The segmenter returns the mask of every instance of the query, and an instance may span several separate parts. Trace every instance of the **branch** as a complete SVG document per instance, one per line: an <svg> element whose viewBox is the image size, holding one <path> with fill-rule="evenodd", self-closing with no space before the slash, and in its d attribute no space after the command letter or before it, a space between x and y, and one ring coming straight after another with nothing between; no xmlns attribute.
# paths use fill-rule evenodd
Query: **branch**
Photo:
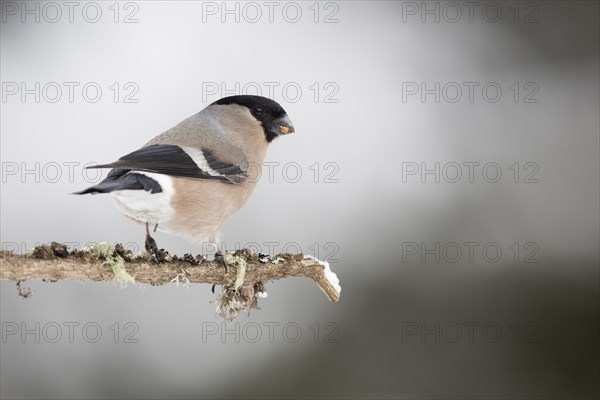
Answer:
<svg viewBox="0 0 600 400"><path fill-rule="evenodd" d="M243 309L247 307L257 308L257 297L267 297L263 282L290 277L304 277L312 279L325 294L330 301L337 302L340 297L340 289L336 276L329 268L328 264L301 254L281 254L274 256L257 255L250 250L246 249L226 254L224 258L228 268L226 272L222 261L209 261L201 255L194 257L188 254L181 258L174 256L167 256L167 261L158 264L148 253L133 258L130 250L126 250L118 243L113 250L107 243L102 243L91 248L69 252L65 245L54 242L50 245L37 246L31 255L17 255L7 251L0 252L0 280L21 281L35 279L54 282L60 280L137 282L156 286L172 283L205 283L223 286L217 309L225 318L232 319Z"/></svg>

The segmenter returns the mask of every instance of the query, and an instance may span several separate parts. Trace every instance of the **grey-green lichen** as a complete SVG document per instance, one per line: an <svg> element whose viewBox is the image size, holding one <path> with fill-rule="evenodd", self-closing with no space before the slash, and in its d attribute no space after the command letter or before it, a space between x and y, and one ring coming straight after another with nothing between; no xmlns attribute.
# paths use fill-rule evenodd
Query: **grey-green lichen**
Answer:
<svg viewBox="0 0 600 400"><path fill-rule="evenodd" d="M125 270L124 259L118 255L112 255L107 257L103 264L112 268L114 275L114 280L120 283L121 287L126 287L128 283L135 283L134 278Z"/></svg>
<svg viewBox="0 0 600 400"><path fill-rule="evenodd" d="M236 268L236 277L235 281L233 285L233 290L237 291L243 284L245 276L247 264L245 259L239 256L231 254L225 254L225 261L228 266L232 266Z"/></svg>
<svg viewBox="0 0 600 400"><path fill-rule="evenodd" d="M114 280L120 283L121 287L126 287L128 283L135 283L134 278L125 270L125 261L120 255L113 251L113 248L111 244L107 242L101 242L86 247L82 250L89 252L92 257L100 259L104 259L103 265L110 267L114 274Z"/></svg>
<svg viewBox="0 0 600 400"><path fill-rule="evenodd" d="M97 258L108 259L113 253L111 244L107 242L99 242L101 243L96 243L83 248L83 251L87 251L92 257Z"/></svg>

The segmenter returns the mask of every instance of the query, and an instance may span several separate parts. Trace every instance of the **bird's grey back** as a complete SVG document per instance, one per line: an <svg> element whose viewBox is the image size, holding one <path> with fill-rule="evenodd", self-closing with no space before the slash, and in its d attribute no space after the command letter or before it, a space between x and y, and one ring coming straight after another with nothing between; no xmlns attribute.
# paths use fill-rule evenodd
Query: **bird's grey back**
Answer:
<svg viewBox="0 0 600 400"><path fill-rule="evenodd" d="M156 144L170 144L184 147L210 150L219 160L236 165L245 165L248 161L262 163L267 145L260 123L254 119L245 107L234 105L212 105L186 119L179 124L150 140L144 147ZM242 151L243 147L247 152Z"/></svg>

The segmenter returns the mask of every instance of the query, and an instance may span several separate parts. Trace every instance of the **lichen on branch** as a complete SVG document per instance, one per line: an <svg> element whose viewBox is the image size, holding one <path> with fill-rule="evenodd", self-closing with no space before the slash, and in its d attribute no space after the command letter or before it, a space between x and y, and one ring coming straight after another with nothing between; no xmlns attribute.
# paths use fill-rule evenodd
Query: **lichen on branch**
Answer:
<svg viewBox="0 0 600 400"><path fill-rule="evenodd" d="M30 254L20 255L5 251L0 252L0 280L23 281L37 279L54 282L59 280L132 282L157 286L172 283L194 284L203 283L224 286L217 300L217 311L227 319L233 319L241 311L247 308L257 308L257 297L266 297L265 282L291 277L303 277L312 279L331 302L339 301L341 289L336 276L330 269L328 264L301 254L257 255L248 248L225 254L225 259L228 265L227 272L221 261L207 260L205 256L186 254L182 257L168 256L165 262L157 263L151 255L145 253L135 256L118 243L113 247L104 242L85 249L69 251L67 246L53 241L50 245L37 246Z"/></svg>

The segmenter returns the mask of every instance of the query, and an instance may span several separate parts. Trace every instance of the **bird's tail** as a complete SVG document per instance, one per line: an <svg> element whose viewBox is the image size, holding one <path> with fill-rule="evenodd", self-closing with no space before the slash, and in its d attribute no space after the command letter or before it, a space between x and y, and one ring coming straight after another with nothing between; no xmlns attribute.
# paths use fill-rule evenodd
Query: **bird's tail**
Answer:
<svg viewBox="0 0 600 400"><path fill-rule="evenodd" d="M113 191L122 190L143 190L148 191L151 193L157 193L162 192L162 188L157 181L143 174L132 172L127 169L116 169L118 168L112 170L104 180L98 184L81 191L72 193L77 195L90 194L109 193Z"/></svg>

